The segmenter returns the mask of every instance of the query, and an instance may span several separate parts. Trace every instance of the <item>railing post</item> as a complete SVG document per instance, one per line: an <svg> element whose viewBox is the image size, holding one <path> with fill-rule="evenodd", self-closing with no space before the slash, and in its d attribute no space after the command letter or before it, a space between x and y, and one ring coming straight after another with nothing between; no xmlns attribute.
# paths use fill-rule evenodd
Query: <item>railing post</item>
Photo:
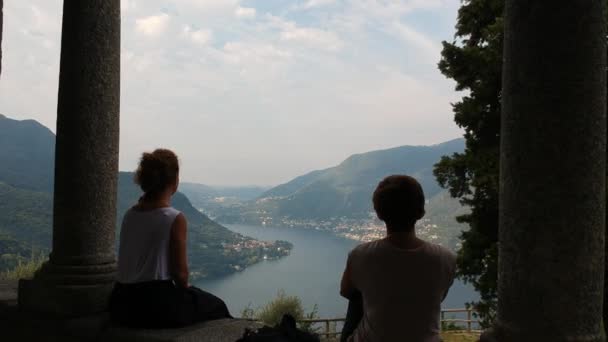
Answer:
<svg viewBox="0 0 608 342"><path fill-rule="evenodd" d="M441 309L440 316L441 316L440 319L440 332L443 331L443 326L444 322L443 324L445 317L445 312L442 310Z"/></svg>
<svg viewBox="0 0 608 342"><path fill-rule="evenodd" d="M330 335L329 336L330 330L330 324L329 320L326 320L325 323L325 335L328 339Z"/></svg>
<svg viewBox="0 0 608 342"><path fill-rule="evenodd" d="M467 332L471 332L472 324L472 313L471 309L467 309Z"/></svg>

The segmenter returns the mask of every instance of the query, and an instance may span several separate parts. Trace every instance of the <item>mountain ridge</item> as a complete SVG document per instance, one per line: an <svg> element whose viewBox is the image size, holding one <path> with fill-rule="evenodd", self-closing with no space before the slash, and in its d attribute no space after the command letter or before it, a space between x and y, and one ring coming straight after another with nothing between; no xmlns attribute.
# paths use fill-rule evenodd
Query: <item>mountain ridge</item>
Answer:
<svg viewBox="0 0 608 342"><path fill-rule="evenodd" d="M0 168L0 234L5 242L1 246L17 250L14 241L22 242L39 250L49 250L51 243L55 136L49 129L33 120L12 120L3 115L0 119L0 142L4 148L0 153L0 165L10 165L10 169ZM232 250L228 247L246 243L250 245L256 240L233 232L214 221L193 207L189 199L179 191L172 197L172 205L185 214L188 220L188 252L193 278L220 276L248 266L262 259L266 252L272 257L282 257L291 247L285 242L264 243L260 242L258 247L253 247L248 249ZM123 214L136 202L142 193L133 180L133 172L118 172L116 237L117 243ZM266 249L275 246L281 247L281 253L272 256ZM22 257L22 253L8 259L15 261ZM0 256L4 257L6 251L0 250ZM19 173L20 178L15 176L15 171ZM36 143L27 144L28 140ZM4 153L11 150L12 154Z"/></svg>
<svg viewBox="0 0 608 342"><path fill-rule="evenodd" d="M291 181L271 189L255 200L259 203L266 203L276 201L277 205L272 215L282 216L299 219L327 219L333 217L342 217L361 218L368 217L371 210L371 195L375 187L381 179L390 174L408 174L415 177L421 184L428 199L442 192L432 173L433 166L443 156L464 150L464 139L460 138L438 144L426 146L412 146L408 145L356 154L348 157L336 166L321 170L316 170L295 178Z"/></svg>
<svg viewBox="0 0 608 342"><path fill-rule="evenodd" d="M0 121L0 157L2 164L0 171L0 179L7 184L34 191L52 191L53 184L55 136L51 130L34 120L15 120L2 115Z"/></svg>

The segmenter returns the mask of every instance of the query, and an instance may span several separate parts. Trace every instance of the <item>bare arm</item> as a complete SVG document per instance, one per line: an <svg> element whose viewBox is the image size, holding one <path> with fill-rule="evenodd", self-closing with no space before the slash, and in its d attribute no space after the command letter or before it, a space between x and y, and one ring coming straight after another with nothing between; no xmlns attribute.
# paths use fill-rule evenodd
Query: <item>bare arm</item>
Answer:
<svg viewBox="0 0 608 342"><path fill-rule="evenodd" d="M352 299L354 295L357 291L352 281L351 273L350 258L347 262L347 264L341 280L340 291L341 296L342 296L347 299Z"/></svg>
<svg viewBox="0 0 608 342"><path fill-rule="evenodd" d="M187 249L186 245L187 239L187 221L184 215L181 212L176 218L171 228L170 243L170 268L172 277L178 286L185 287L189 287L188 279L189 275L187 256Z"/></svg>

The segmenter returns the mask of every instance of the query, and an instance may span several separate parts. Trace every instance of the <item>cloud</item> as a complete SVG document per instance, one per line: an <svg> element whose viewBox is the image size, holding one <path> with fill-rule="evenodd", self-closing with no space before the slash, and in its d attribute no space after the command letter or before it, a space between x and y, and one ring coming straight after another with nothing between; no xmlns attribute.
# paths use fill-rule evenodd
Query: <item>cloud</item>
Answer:
<svg viewBox="0 0 608 342"><path fill-rule="evenodd" d="M298 26L295 22L286 20L280 17L269 15L266 17L270 26L279 29L280 33L279 36L281 41L303 45L310 47L318 48L330 51L338 51L343 47L344 43L336 33L331 31L317 28Z"/></svg>
<svg viewBox="0 0 608 342"><path fill-rule="evenodd" d="M420 48L425 54L436 59L438 59L440 55L440 44L432 39L424 35L424 34L413 29L404 23L402 22L393 22L392 28L395 34L400 38L405 41L413 44Z"/></svg>
<svg viewBox="0 0 608 342"><path fill-rule="evenodd" d="M173 0L172 2L180 6L185 7L190 7L202 11L209 13L216 12L223 12L232 10L239 5L240 0Z"/></svg>
<svg viewBox="0 0 608 342"><path fill-rule="evenodd" d="M336 0L309 0L301 7L306 8L312 8L321 7L336 3L338 1Z"/></svg>
<svg viewBox="0 0 608 342"><path fill-rule="evenodd" d="M327 50L334 51L340 50L344 44L341 40L335 33L313 28L304 28L294 27L292 28L282 31L280 36L283 41L295 42L296 43L319 47Z"/></svg>
<svg viewBox="0 0 608 342"><path fill-rule="evenodd" d="M256 15L256 10L255 8L251 8L241 7L240 6L236 8L235 13L235 14L237 18L250 19L255 17Z"/></svg>
<svg viewBox="0 0 608 342"><path fill-rule="evenodd" d="M280 49L271 44L255 43L229 42L224 45L223 50L225 53L226 62L237 64L242 63L263 63L291 57L292 55L290 52Z"/></svg>
<svg viewBox="0 0 608 342"><path fill-rule="evenodd" d="M136 9L137 7L137 6L134 0L121 0L121 13L124 15L126 13Z"/></svg>
<svg viewBox="0 0 608 342"><path fill-rule="evenodd" d="M350 8L354 9L360 13L370 16L397 18L407 13L422 9L434 9L439 8L445 5L446 1L454 1L452 0L403 0L399 1L391 0L349 0Z"/></svg>
<svg viewBox="0 0 608 342"><path fill-rule="evenodd" d="M169 15L163 13L163 14L136 19L136 29L138 32L148 36L157 36L163 33L167 29L170 19Z"/></svg>
<svg viewBox="0 0 608 342"><path fill-rule="evenodd" d="M182 30L182 35L194 43L202 45L206 45L211 41L212 37L212 31L207 29L195 29L191 26L185 25Z"/></svg>
<svg viewBox="0 0 608 342"><path fill-rule="evenodd" d="M455 137L461 132L453 122L450 103L458 98L453 82L444 78L436 68L439 41L453 37L453 28L460 0L299 0L295 1L233 0L122 0L121 137L120 167L123 171L133 169L141 152L159 146L175 149L184 162L183 173L184 180L235 185L241 183L276 184L313 169L334 165L352 153L398 145L435 143ZM0 112L20 119L35 118L53 129L55 124L61 33L61 0L56 0L5 1L4 66L0 87Z"/></svg>

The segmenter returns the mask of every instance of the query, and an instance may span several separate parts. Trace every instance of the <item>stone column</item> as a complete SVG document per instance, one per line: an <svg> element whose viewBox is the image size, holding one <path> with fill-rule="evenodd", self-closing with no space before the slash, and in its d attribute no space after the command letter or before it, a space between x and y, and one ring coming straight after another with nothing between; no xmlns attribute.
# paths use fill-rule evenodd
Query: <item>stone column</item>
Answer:
<svg viewBox="0 0 608 342"><path fill-rule="evenodd" d="M602 325L602 304L603 300L606 158L606 0L550 0L530 1L506 0L503 79L500 182L498 316L493 332L485 337L499 341L605 341Z"/></svg>
<svg viewBox="0 0 608 342"><path fill-rule="evenodd" d="M99 312L105 309L115 276L115 261L114 244L116 217L116 196L118 171L120 70L120 0L64 0L58 104L54 194L53 243L50 259L33 281L20 283L19 304L27 309L68 316L74 316Z"/></svg>
<svg viewBox="0 0 608 342"><path fill-rule="evenodd" d="M2 41L3 23L3 0L0 0L0 74L1 76L2 64Z"/></svg>

